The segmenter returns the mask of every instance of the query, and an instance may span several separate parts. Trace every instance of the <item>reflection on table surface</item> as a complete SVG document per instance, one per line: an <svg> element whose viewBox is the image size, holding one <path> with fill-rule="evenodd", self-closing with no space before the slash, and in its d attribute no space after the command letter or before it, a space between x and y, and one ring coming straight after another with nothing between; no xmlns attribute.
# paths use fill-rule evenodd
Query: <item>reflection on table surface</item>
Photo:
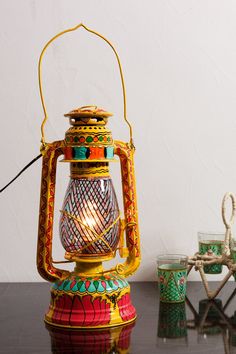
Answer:
<svg viewBox="0 0 236 354"><path fill-rule="evenodd" d="M157 347L167 349L182 347L183 353L187 352L189 351L183 349L188 347L188 335L189 331L196 331L197 335L197 340L200 347L206 344L209 348L212 343L212 351L216 342L216 338L222 341L225 354L231 354L236 353L236 305L235 310L230 316L226 314L226 310L235 297L236 293L236 289L235 289L224 304L220 298L213 300L203 299L199 301L197 311L189 298L186 298L186 303L159 303L159 311L157 337ZM194 317L190 319L187 319L186 310L187 306Z"/></svg>
<svg viewBox="0 0 236 354"><path fill-rule="evenodd" d="M46 326L49 332L51 339L51 349L53 354L92 354L129 354L131 332L134 326L135 326L135 322L134 322L125 326L119 326L111 328L102 329L98 329L92 330L93 329L81 330L71 330L54 327L47 325Z"/></svg>
<svg viewBox="0 0 236 354"><path fill-rule="evenodd" d="M229 354L236 353L236 308L231 316L227 315L226 311L236 294L236 290L234 290L225 303L219 298L214 300L203 299L198 302L198 308L196 309L189 298L186 298L186 302L178 303L159 303L157 335L156 348L161 353L180 351L187 354L191 349L191 345L188 340L189 331L195 331L199 348L207 347L213 350L216 342L222 341L224 353ZM49 332L51 339L51 350L53 354L118 354L123 354L134 353L131 343L132 330L135 326L135 322L129 325L99 330L69 330L46 326ZM188 318L186 309L188 309L189 316Z"/></svg>
<svg viewBox="0 0 236 354"><path fill-rule="evenodd" d="M235 282L228 282L216 301L205 300L205 291L201 282L188 282L187 293L188 297L185 303L175 305L171 307L166 304L159 304L158 286L156 282L139 282L131 284L131 294L133 303L137 310L138 317L135 323L124 327L120 327L98 331L62 331L56 328L45 328L43 318L49 302L49 283L28 283L22 284L18 283L0 284L0 354L79 354L102 354L106 353L113 354L172 354L187 354L191 353L198 354L202 353L207 354L236 354L236 309ZM210 287L214 288L218 285L213 282Z"/></svg>

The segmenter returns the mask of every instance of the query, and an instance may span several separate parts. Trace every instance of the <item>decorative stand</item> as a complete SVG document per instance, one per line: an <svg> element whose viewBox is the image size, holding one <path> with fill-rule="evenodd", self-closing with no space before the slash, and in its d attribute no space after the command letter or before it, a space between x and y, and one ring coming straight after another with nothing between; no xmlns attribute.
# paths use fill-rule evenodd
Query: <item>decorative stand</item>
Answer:
<svg viewBox="0 0 236 354"><path fill-rule="evenodd" d="M207 295L209 299L214 299L218 294L227 282L231 275L234 275L236 281L236 246L233 239L232 234L231 228L236 216L236 200L235 196L231 193L227 193L224 197L222 203L222 216L224 224L226 228L225 238L222 244L222 255L216 255L213 250L210 249L203 255L198 252L193 256L189 258L188 262L189 266L188 270L188 274L190 273L193 267L199 272L205 288ZM216 290L212 291L209 286L204 267L213 265L224 265L228 267L228 272ZM231 199L232 205L232 211L231 216L229 221L227 221L226 214L226 203L228 199Z"/></svg>

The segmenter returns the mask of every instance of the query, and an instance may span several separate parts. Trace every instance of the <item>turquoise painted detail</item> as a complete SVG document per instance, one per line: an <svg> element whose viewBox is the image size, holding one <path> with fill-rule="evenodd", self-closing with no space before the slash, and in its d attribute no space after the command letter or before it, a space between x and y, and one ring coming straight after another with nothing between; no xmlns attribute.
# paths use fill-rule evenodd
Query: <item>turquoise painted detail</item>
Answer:
<svg viewBox="0 0 236 354"><path fill-rule="evenodd" d="M108 159L112 159L114 156L114 147L113 146L109 146L105 148L106 150L106 158Z"/></svg>
<svg viewBox="0 0 236 354"><path fill-rule="evenodd" d="M102 285L100 281L97 289L98 292L103 292L104 291L104 287Z"/></svg>
<svg viewBox="0 0 236 354"><path fill-rule="evenodd" d="M75 283L74 287L72 289L73 292L76 292L78 290L77 283Z"/></svg>
<svg viewBox="0 0 236 354"><path fill-rule="evenodd" d="M93 277L86 277L74 276L72 275L68 278L62 281L60 280L56 281L51 287L55 290L66 292L84 294L89 293L105 293L103 292L111 293L120 289L121 290L125 288L129 287L128 282L122 277L115 274L110 274L103 276L98 277L91 278Z"/></svg>
<svg viewBox="0 0 236 354"><path fill-rule="evenodd" d="M86 292L85 283L86 282L83 282L81 287L80 287L79 291L83 293Z"/></svg>
<svg viewBox="0 0 236 354"><path fill-rule="evenodd" d="M93 283L92 281L88 289L88 292L92 292L90 293L96 292L96 289L94 284Z"/></svg>
<svg viewBox="0 0 236 354"><path fill-rule="evenodd" d="M123 285L122 284L126 283L126 286L128 286L128 282L124 279L122 279L122 281L119 279L117 279L118 284L119 282L119 287Z"/></svg>
<svg viewBox="0 0 236 354"><path fill-rule="evenodd" d="M65 283L64 288L64 290L69 291L70 289L70 281L67 280Z"/></svg>
<svg viewBox="0 0 236 354"><path fill-rule="evenodd" d="M74 157L76 159L82 160L86 160L87 159L86 156L87 148L82 146L78 147L73 147Z"/></svg>

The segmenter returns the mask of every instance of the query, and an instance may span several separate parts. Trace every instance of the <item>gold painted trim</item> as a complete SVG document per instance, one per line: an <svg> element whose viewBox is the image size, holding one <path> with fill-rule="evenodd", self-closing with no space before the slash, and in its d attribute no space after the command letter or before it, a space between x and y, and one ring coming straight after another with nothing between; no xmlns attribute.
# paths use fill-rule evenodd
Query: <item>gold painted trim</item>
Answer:
<svg viewBox="0 0 236 354"><path fill-rule="evenodd" d="M58 162L73 162L71 163L82 162L86 163L89 162L89 163L92 162L90 163L95 162L119 162L119 160L118 160L114 158L114 159L88 159L80 160L76 159L78 160L72 160L74 159L69 160L63 159Z"/></svg>
<svg viewBox="0 0 236 354"><path fill-rule="evenodd" d="M90 179L95 178L93 179L98 178L106 178L110 177L110 173L108 172L102 172L98 171L98 172L92 174L90 173L86 174L88 173L80 174L72 174L71 173L70 178L75 179L85 178Z"/></svg>
<svg viewBox="0 0 236 354"><path fill-rule="evenodd" d="M104 256L95 255L87 256L82 256L84 255L77 256L72 254L68 252L65 253L65 259L70 260L76 262L81 262L90 263L107 261L112 259L115 257L116 249L114 252Z"/></svg>
<svg viewBox="0 0 236 354"><path fill-rule="evenodd" d="M58 324L50 322L44 318L44 322L47 324L52 326L53 327L57 327L71 329L85 329L83 330L92 329L103 329L112 327L116 327L128 324L134 322L137 318L137 314L132 320L126 321L122 321L122 323L118 323L102 326L88 326L84 327L78 326L70 326Z"/></svg>

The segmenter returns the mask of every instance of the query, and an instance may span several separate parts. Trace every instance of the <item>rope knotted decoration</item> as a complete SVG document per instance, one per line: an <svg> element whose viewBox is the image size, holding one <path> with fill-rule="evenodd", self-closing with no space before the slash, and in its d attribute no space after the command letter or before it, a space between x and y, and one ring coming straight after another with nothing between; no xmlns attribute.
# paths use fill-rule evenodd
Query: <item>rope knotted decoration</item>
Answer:
<svg viewBox="0 0 236 354"><path fill-rule="evenodd" d="M219 256L213 254L205 254L203 255L198 252L193 256L189 257L188 264L189 264L188 275L194 267L196 271L199 271L202 280L206 291L206 293L209 299L214 299L219 293L229 279L232 275L236 275L236 261L234 264L234 260L232 254L233 247L235 247L232 232L232 226L235 220L236 216L236 200L235 196L231 193L226 193L223 199L221 209L223 222L226 228L225 237L223 244L222 250L222 254ZM218 287L215 291L210 290L209 284L204 270L204 266L214 265L215 264L225 265L228 269L228 272L220 283ZM232 206L232 210L231 215L229 220L227 220L226 213L226 202L231 199Z"/></svg>

